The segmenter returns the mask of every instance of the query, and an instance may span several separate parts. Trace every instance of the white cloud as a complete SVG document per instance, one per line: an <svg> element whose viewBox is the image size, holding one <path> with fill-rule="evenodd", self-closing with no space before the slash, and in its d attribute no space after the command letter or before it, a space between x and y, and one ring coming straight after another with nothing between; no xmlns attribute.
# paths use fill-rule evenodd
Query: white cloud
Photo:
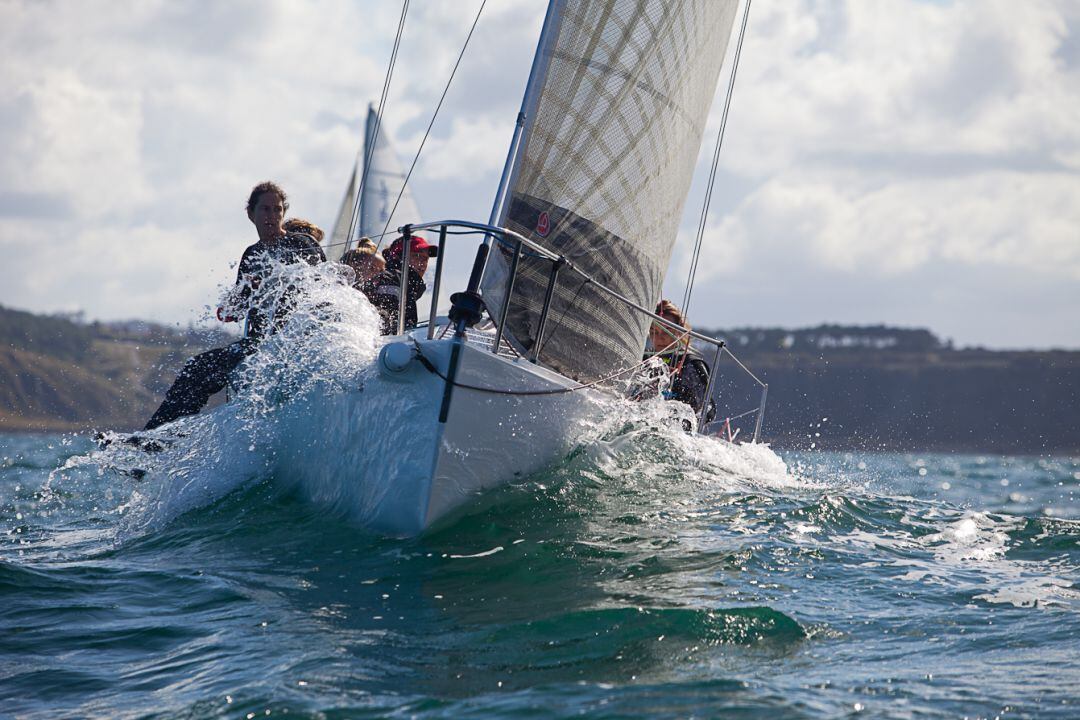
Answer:
<svg viewBox="0 0 1080 720"><path fill-rule="evenodd" d="M8 2L0 33L0 249L16 259L0 264L1 302L42 310L82 305L93 318L144 315L176 321L199 315L233 273L228 266L254 237L242 209L248 189L261 179L276 178L291 192L294 212L327 225L333 217L358 146L367 103L378 99L400 9L398 3L274 0L220 3L92 1L77 3ZM1080 136L1080 6L1063 0L940 2L876 0L757 2L753 5L698 287L712 279L722 285L766 267L804 277L827 276L832 303L804 303L827 319L848 315L868 276L919 288L943 268L989 277L1031 288L1080 278L1078 249ZM485 217L506 151L545 7L541 0L489 2L425 150L414 181L424 214ZM415 151L480 1L435 0L412 4L383 127L407 163ZM701 189L690 200L672 277L682 276ZM1067 332L1033 311L1027 323L1051 343ZM974 327L977 308L956 308L939 322ZM715 103L698 172L704 172L722 103ZM866 322L885 319L884 305L863 301ZM1078 313L1080 298L1059 293Z"/></svg>
<svg viewBox="0 0 1080 720"><path fill-rule="evenodd" d="M1080 126L1074 121L1080 111L1077 68L1062 62L1057 53L1068 37L1063 3L1031 2L1019 13L1012 2L905 3L852 1L845 3L803 3L799 13L786 3L755 4L741 66L730 131L734 142L725 162L750 176L764 176L785 168L804 166L808 155L828 161L829 155L973 153L1000 156L1022 152L1058 152L1080 148Z"/></svg>
<svg viewBox="0 0 1080 720"><path fill-rule="evenodd" d="M422 160L422 170L428 180L452 180L470 172L475 173L493 174L501 172L506 159L509 136L505 123L483 117L475 118L449 119L450 132L447 137L429 139ZM406 140L404 147L414 147L419 145L420 135Z"/></svg>
<svg viewBox="0 0 1080 720"><path fill-rule="evenodd" d="M806 272L816 268L833 272L878 276L916 273L940 259L971 266L997 265L1022 271L1080 280L1080 244L1076 240L1080 219L1080 178L1071 175L997 172L962 178L921 179L890 183L881 188L856 190L813 178L767 181L736 209L710 225L705 236L697 282L744 272L753 264L776 264L797 258Z"/></svg>

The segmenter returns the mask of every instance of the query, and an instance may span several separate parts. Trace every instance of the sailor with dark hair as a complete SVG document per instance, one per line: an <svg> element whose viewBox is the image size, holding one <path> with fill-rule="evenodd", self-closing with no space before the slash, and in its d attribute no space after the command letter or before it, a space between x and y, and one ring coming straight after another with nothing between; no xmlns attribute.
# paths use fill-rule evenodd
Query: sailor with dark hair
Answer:
<svg viewBox="0 0 1080 720"><path fill-rule="evenodd" d="M705 397L709 383L710 368L699 353L690 345L688 333L682 334L655 321L649 329L649 338L656 356L668 366L671 379L670 389L664 396L689 404L698 415L708 402L705 423L714 420L716 412L714 400ZM690 327L679 308L667 300L661 300L656 309L656 314L689 332Z"/></svg>
<svg viewBox="0 0 1080 720"><path fill-rule="evenodd" d="M146 424L145 429L152 429L181 417L198 413L212 395L225 388L231 374L242 361L256 350L260 340L282 327L288 313L292 308L291 296L295 293L295 288L259 290L276 264L291 264L303 262L313 265L325 261L325 256L314 236L300 232L287 232L282 223L288 205L286 193L276 183L264 182L252 189L247 205L247 214L257 231L259 240L244 251L238 268L237 279L228 305L246 312L247 328L244 338L225 347L211 350L191 358L180 372L159 408ZM219 307L217 313L219 320L232 323L238 319L226 308ZM273 317L268 317L264 309L273 305Z"/></svg>
<svg viewBox="0 0 1080 720"><path fill-rule="evenodd" d="M404 237L398 237L383 254L387 268L369 281L370 291L366 293L382 317L382 335L392 335L397 333L400 305L404 242ZM430 258L438 256L438 247L430 245L420 236L410 236L406 295L405 318L404 326L406 330L416 327L418 321L417 300L427 291L423 276L427 269Z"/></svg>

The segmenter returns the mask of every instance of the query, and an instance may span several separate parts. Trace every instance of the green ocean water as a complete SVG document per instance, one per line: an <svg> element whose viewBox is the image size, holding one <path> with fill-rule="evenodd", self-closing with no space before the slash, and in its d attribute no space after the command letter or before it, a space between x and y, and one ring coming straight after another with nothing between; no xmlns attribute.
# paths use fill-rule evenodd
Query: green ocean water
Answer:
<svg viewBox="0 0 1080 720"><path fill-rule="evenodd" d="M581 447L551 470L481 498L455 521L419 538L403 540L376 537L304 500L289 479L256 473L222 496L150 527L130 523L137 479L89 463L54 472L68 458L91 452L86 437L0 435L0 715L7 717L312 717L896 717L1080 717L1080 459L888 454L780 454L788 469L761 472L678 432L630 424Z"/></svg>

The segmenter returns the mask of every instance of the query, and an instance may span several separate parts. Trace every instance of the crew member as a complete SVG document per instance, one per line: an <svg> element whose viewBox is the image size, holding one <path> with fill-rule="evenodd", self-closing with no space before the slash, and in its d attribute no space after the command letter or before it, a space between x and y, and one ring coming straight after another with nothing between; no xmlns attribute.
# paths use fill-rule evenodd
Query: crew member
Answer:
<svg viewBox="0 0 1080 720"><path fill-rule="evenodd" d="M353 287L367 295L370 301L374 296L374 286L371 281L386 269L386 261L369 238L361 237L358 241L356 247L346 252L341 258L341 262L351 268L354 274Z"/></svg>
<svg viewBox="0 0 1080 720"><path fill-rule="evenodd" d="M302 232L287 232L283 226L284 213L288 208L287 196L279 186L271 182L263 182L251 190L246 208L248 217L255 227L259 240L245 250L239 264L236 284L227 305L242 311L246 308L247 330L244 338L225 347L213 349L191 358L180 372L159 408L146 424L145 429L152 429L181 417L198 413L213 394L224 389L233 370L249 355L254 352L262 339L283 326L295 288L290 286L280 290L260 288L277 263L290 264L304 262L313 265L326 260L315 238ZM228 322L236 321L228 308L218 307L218 319ZM272 317L268 317L266 308L273 307Z"/></svg>
<svg viewBox="0 0 1080 720"><path fill-rule="evenodd" d="M321 244L325 236L325 232L320 227L308 220L301 218L290 218L283 223L282 227L286 233L300 233L308 235L314 239L316 243Z"/></svg>
<svg viewBox="0 0 1080 720"><path fill-rule="evenodd" d="M650 327L649 338L656 357L660 358L669 369L671 380L670 390L665 392L665 397L687 403L698 413L708 403L705 422L713 421L716 413L715 404L711 398L706 398L710 369L697 350L690 345L688 332L691 328L679 308L667 300L661 300L656 309L655 313L687 331L681 334L676 330L655 322Z"/></svg>
<svg viewBox="0 0 1080 720"><path fill-rule="evenodd" d="M371 280L372 290L369 297L382 317L382 335L397 334L400 299L404 241L404 237L399 237L390 246L384 254L386 269ZM430 258L437 256L438 248L427 243L421 236L410 236L404 328L408 330L416 327L418 321L417 300L426 292L426 285L423 278L428 266Z"/></svg>

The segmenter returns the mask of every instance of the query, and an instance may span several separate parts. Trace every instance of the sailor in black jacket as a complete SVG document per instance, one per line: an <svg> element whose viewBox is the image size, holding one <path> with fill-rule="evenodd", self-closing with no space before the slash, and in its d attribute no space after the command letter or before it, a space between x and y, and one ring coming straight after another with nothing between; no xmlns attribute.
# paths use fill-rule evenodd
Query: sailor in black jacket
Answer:
<svg viewBox="0 0 1080 720"><path fill-rule="evenodd" d="M650 328L649 338L657 357L667 365L671 379L670 391L665 392L665 397L683 402L691 406L698 415L708 403L705 422L713 420L716 413L715 404L711 398L706 398L709 381L710 369L699 353L690 345L688 336L684 335L680 337L677 331L654 322ZM679 309L668 300L661 300L656 309L656 314L688 331L689 326Z"/></svg>
<svg viewBox="0 0 1080 720"><path fill-rule="evenodd" d="M247 322L246 337L259 341L268 334L281 328L293 304L291 300L296 290L291 285L285 288L263 288L262 283L271 273L276 264L292 264L302 262L314 265L325 261L325 255L314 238L308 234L291 232L266 240L261 239L246 249L239 263L233 301L236 306L247 309Z"/></svg>
<svg viewBox="0 0 1080 720"><path fill-rule="evenodd" d="M374 277L365 287L365 293L382 316L382 335L396 335L400 310L403 252L403 238L398 237L383 254L386 264L386 269ZM438 256L438 247L429 245L421 236L410 236L404 328L408 330L416 327L418 322L417 300L425 293L426 287L423 276L427 269L430 258Z"/></svg>
<svg viewBox="0 0 1080 720"><path fill-rule="evenodd" d="M256 186L248 197L247 214L259 234L259 241L247 248L242 256L230 305L247 314L247 332L244 338L225 347L213 349L191 358L185 365L168 391L161 405L147 423L145 429L152 429L181 417L198 413L212 395L225 388L232 373L241 362L256 350L259 341L281 327L292 305L295 288L291 286L282 289L266 287L264 282L276 263L290 264L302 261L312 265L325 261L325 255L314 238L304 233L286 233L281 224L288 205L284 191L274 183L267 182ZM228 309L218 308L218 318L223 321L235 321Z"/></svg>

